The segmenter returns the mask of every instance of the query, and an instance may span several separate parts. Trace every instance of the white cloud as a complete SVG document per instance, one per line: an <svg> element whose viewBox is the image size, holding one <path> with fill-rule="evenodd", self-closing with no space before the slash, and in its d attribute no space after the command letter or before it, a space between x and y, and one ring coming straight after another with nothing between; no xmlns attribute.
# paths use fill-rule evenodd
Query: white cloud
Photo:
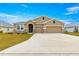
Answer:
<svg viewBox="0 0 79 59"><path fill-rule="evenodd" d="M73 6L75 7L71 7L67 8L67 10L68 12L64 14L67 15L78 13L79 9L79 6Z"/></svg>
<svg viewBox="0 0 79 59"><path fill-rule="evenodd" d="M13 23L19 21L19 18L16 16L8 14L2 13L0 15L0 19L9 23Z"/></svg>
<svg viewBox="0 0 79 59"><path fill-rule="evenodd" d="M23 16L21 15L17 15L17 16L5 13L0 13L0 20L4 20L3 21L13 24L12 23L23 21L26 21L34 19L36 15L30 15L32 14Z"/></svg>
<svg viewBox="0 0 79 59"><path fill-rule="evenodd" d="M0 16L7 17L15 17L17 16L9 15L10 14L1 13Z"/></svg>
<svg viewBox="0 0 79 59"><path fill-rule="evenodd" d="M2 20L6 22L11 23L11 24L17 22L25 21L25 22L29 20L32 20L36 17L38 16L34 14L30 14L22 15L24 14L19 15L21 14L15 15L4 13L0 13L0 20Z"/></svg>
<svg viewBox="0 0 79 59"><path fill-rule="evenodd" d="M70 24L71 22L70 23L69 19L64 19L66 20L60 20L66 24Z"/></svg>
<svg viewBox="0 0 79 59"><path fill-rule="evenodd" d="M27 8L29 6L22 4L21 6L25 8Z"/></svg>

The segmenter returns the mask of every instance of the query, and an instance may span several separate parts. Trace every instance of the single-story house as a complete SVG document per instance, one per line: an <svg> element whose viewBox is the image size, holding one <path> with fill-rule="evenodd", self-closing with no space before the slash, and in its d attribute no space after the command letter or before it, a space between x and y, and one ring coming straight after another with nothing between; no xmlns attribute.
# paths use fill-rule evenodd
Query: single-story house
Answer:
<svg viewBox="0 0 79 59"><path fill-rule="evenodd" d="M28 22L22 22L18 23L20 22L14 24L15 30L15 32L21 32L34 33L62 33L64 31L63 26L64 28L64 23L58 20L49 18L46 16L41 16L39 17L35 18L37 19L26 21Z"/></svg>
<svg viewBox="0 0 79 59"><path fill-rule="evenodd" d="M79 22L73 22L69 24L66 24L64 30L64 31L71 32L75 32L77 30L79 33Z"/></svg>

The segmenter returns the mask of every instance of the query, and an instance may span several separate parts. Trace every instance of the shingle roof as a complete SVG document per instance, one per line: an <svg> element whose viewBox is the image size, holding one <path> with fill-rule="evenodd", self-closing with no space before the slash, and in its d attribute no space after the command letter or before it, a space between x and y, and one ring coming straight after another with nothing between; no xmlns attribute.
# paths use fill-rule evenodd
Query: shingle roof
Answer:
<svg viewBox="0 0 79 59"><path fill-rule="evenodd" d="M44 17L50 20L49 21L47 20L48 21L43 21L37 22L43 24L50 21L51 19L51 21L54 20L55 20L64 24L64 22L54 19L52 19L46 16L41 16L36 18L32 21L35 21L39 19L40 18Z"/></svg>
<svg viewBox="0 0 79 59"><path fill-rule="evenodd" d="M13 23L16 24L25 24L27 22L15 22L17 23Z"/></svg>
<svg viewBox="0 0 79 59"><path fill-rule="evenodd" d="M44 24L50 21L51 19L51 21L54 20L58 21L64 24L63 22L55 19L52 19L46 16L40 16L32 20L29 20L25 22L17 22L13 24L25 24L29 22L36 22L38 24ZM41 21L37 21L38 19L42 19L44 17L48 19L49 19L49 21L47 20Z"/></svg>

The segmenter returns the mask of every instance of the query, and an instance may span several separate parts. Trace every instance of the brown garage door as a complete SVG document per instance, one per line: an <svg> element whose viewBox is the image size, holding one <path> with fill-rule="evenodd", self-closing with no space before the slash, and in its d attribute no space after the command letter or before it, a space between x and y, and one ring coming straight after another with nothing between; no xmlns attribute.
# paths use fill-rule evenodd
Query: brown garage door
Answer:
<svg viewBox="0 0 79 59"><path fill-rule="evenodd" d="M41 28L36 28L35 31L37 33L42 33L43 31L43 29Z"/></svg>
<svg viewBox="0 0 79 59"><path fill-rule="evenodd" d="M61 33L62 31L62 27L60 26L47 26L46 28L46 32L49 33Z"/></svg>

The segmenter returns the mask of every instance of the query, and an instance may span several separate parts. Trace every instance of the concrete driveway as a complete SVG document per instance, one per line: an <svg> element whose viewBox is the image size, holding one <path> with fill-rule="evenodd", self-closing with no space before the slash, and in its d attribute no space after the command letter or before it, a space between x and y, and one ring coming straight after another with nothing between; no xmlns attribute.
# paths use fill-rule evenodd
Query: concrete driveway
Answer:
<svg viewBox="0 0 79 59"><path fill-rule="evenodd" d="M28 41L23 42L19 44L9 48L2 51L0 53L79 53L79 37L65 34L59 33L47 33L49 34L43 33L38 33L34 34Z"/></svg>

